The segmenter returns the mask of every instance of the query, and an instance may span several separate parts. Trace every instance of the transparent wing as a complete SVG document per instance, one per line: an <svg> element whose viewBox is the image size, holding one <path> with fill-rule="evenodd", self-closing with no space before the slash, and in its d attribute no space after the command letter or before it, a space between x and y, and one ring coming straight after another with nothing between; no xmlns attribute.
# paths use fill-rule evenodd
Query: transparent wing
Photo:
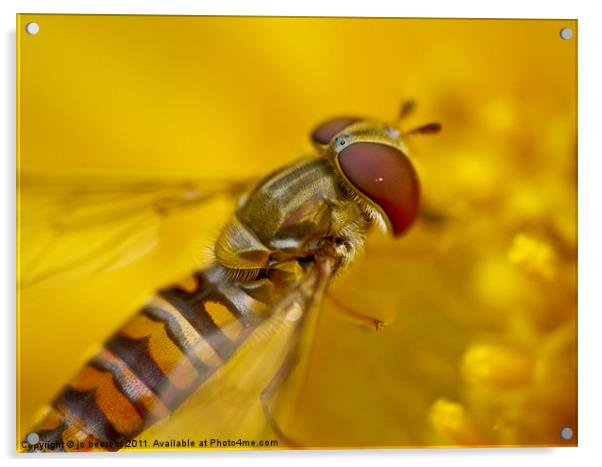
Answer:
<svg viewBox="0 0 602 467"><path fill-rule="evenodd" d="M201 206L208 201L221 196L239 196L253 181L204 180L139 179L127 177L77 176L57 176L22 174L19 181L20 286L24 288L40 284L62 285L128 264L146 254L157 245L160 224L165 218L178 211Z"/></svg>
<svg viewBox="0 0 602 467"><path fill-rule="evenodd" d="M305 356L309 353L320 306L331 275L331 265L328 261L310 268L302 278L292 286L280 301L276 303L266 319L256 328L227 363L206 382L167 419L152 427L141 435L139 439L147 440L147 447L156 439L278 440L280 448L292 441L280 437L269 422L262 406L261 395L274 381L279 395L269 402L273 422L287 435L286 404L294 402L296 389L306 370ZM287 368L287 359L294 354L299 354L295 367ZM225 447L216 445L206 447Z"/></svg>

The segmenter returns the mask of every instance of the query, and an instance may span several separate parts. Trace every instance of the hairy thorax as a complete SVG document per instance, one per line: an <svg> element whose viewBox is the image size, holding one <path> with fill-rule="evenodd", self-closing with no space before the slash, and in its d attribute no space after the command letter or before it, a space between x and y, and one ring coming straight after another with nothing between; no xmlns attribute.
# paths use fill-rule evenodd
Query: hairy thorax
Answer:
<svg viewBox="0 0 602 467"><path fill-rule="evenodd" d="M348 264L359 249L363 246L365 235L370 223L357 204L340 186L328 161L320 157L302 160L269 176L257 185L252 192L242 199L234 216L224 227L216 243L215 252L216 259L234 278L249 279L255 277L263 270L293 259L310 258L326 241L335 245L334 253L337 267Z"/></svg>

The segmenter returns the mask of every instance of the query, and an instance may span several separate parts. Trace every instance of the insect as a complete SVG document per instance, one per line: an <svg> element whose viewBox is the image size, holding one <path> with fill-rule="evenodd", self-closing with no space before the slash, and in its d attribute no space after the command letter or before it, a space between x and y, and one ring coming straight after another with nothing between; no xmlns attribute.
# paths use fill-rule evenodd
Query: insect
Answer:
<svg viewBox="0 0 602 467"><path fill-rule="evenodd" d="M225 364L250 341L279 333L287 335L287 348L281 351L276 368L260 395L264 416L279 438L290 441L274 419L270 406L281 384L288 378L299 356L303 330L316 314L331 279L348 265L363 248L367 232L375 225L398 237L408 230L419 213L420 188L417 174L408 156L408 135L439 132L440 125L431 123L404 133L394 125L363 118L340 117L323 122L311 135L316 154L275 171L243 192L241 184L228 184L211 190L211 185L186 183L160 187L142 185L133 188L160 217L225 192L239 196L237 208L219 234L213 249L214 262L185 280L156 292L140 311L115 332L53 401L41 421L33 428L34 442L27 445L30 450L49 451L117 450L177 409L185 400L214 377ZM128 219L139 206L123 211L104 211L90 205L85 215L68 218L61 227L66 229L116 216ZM129 241L115 243L109 239L116 263L128 255ZM58 271L31 266L33 282L49 278ZM96 260L98 252L93 245L82 257ZM97 196L103 202L111 187L104 187ZM412 104L402 105L401 117L408 113ZM61 270L70 269L68 260Z"/></svg>

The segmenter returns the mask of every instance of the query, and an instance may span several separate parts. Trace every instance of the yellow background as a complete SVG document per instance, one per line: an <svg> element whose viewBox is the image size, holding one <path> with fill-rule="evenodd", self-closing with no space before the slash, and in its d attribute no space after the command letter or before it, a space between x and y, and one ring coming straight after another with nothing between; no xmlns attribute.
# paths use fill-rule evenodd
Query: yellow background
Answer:
<svg viewBox="0 0 602 467"><path fill-rule="evenodd" d="M560 428L570 426L576 433L576 21L536 20L464 20L22 15L18 18L19 170L47 175L86 172L221 178L259 176L310 151L308 132L322 120L345 113L392 121L403 98L415 98L419 105L408 126L439 120L445 130L439 136L414 140L425 205L440 220L422 221L401 241L373 234L364 257L333 285L337 299L391 323L377 334L339 316L327 300L319 322L308 373L286 431L305 446L329 447L496 445L575 445L559 437ZM158 248L134 264L67 287L24 291L20 294L18 416L18 439L28 432L40 408L58 392L99 343L121 324L152 291L175 280L203 262L203 252L233 207L225 202L176 216L164 226ZM23 26L34 19L41 26L38 36L26 35ZM560 40L559 29L570 26L575 34L571 41ZM183 436L200 428L191 421L179 429Z"/></svg>

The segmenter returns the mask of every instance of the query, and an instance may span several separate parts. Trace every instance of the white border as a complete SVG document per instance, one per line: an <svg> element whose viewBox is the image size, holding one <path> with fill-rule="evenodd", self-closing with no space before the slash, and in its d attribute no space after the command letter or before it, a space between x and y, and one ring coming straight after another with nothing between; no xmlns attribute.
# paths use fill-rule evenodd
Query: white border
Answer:
<svg viewBox="0 0 602 467"><path fill-rule="evenodd" d="M507 0L503 2L489 2L485 5L477 1L456 0L452 2L441 0L435 1L393 2L385 0L358 1L350 0L332 0L327 2L318 0L292 1L284 2L280 0L228 0L207 0L203 1L193 0L89 0L84 2L76 0L55 0L51 2L40 0L6 1L8 6L2 7L8 11L26 13L105 13L144 14L265 15L304 16L353 16L432 17L553 18L569 19L574 18L581 12L590 10L585 2L578 0L570 2L556 0L527 2L519 0Z"/></svg>
<svg viewBox="0 0 602 467"><path fill-rule="evenodd" d="M37 460L14 454L15 436L14 293L15 236L14 232L15 108L15 13L217 14L297 16L375 16L436 17L540 18L579 19L579 335L579 448L547 449L472 449L321 452L242 452L185 454L179 453L120 454L111 456L111 462L119 465L139 461L155 466L174 458L179 463L217 463L229 465L262 466L286 463L293 465L310 462L344 465L362 465L368 462L410 465L439 465L451 461L465 466L543 464L552 466L593 465L601 437L600 425L602 388L598 359L602 352L601 300L597 290L600 286L600 277L596 274L602 261L601 249L602 235L601 221L602 152L599 123L602 110L601 92L602 78L599 51L602 40L602 25L593 0L539 1L510 0L494 2L454 0L399 2L383 0L358 1L344 0L310 0L298 1L264 0L249 1L183 0L162 1L154 0L79 0L29 1L3 0L0 4L2 15L2 65L0 74L4 107L0 113L0 129L5 151L3 160L1 217L5 226L0 231L2 236L0 296L5 298L1 368L0 399L2 405L0 427L1 454L10 462L30 463ZM107 461L105 456L87 456L85 463L96 464ZM45 461L54 464L66 462L64 457L53 456Z"/></svg>

